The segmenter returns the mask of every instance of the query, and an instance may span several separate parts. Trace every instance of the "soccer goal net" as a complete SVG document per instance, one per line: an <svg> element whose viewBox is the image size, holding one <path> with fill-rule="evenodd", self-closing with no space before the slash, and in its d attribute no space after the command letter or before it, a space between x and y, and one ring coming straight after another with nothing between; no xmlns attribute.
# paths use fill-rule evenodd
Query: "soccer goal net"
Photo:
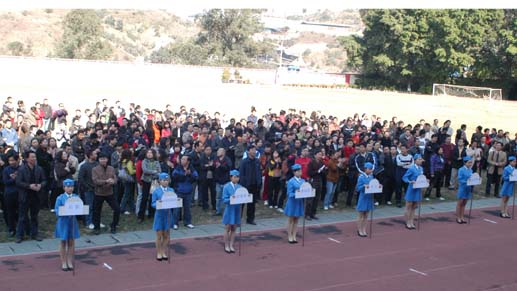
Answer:
<svg viewBox="0 0 517 291"><path fill-rule="evenodd" d="M451 96L461 97L480 98L488 100L502 100L502 90L484 87L460 86L456 85L442 84L433 84L433 96L438 96L442 95Z"/></svg>

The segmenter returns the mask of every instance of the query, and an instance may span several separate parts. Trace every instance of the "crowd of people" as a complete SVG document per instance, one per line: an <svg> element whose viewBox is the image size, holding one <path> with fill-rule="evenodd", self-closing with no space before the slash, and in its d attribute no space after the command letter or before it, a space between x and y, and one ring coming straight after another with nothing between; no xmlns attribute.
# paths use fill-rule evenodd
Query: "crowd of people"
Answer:
<svg viewBox="0 0 517 291"><path fill-rule="evenodd" d="M246 204L245 223L255 224L255 204L261 203L280 212L287 210L302 214L307 220L318 219L317 212L332 209L342 202L351 207L363 205L358 184L363 185L369 180L360 176L375 177L383 186L383 192L373 195L375 205L384 204L402 207L403 194L413 182L407 173L415 167L429 179L431 186L422 193L425 200L430 200L433 193L436 198L442 200L441 190L445 187L451 190L461 188L463 163L471 159L471 171L486 176L485 196L498 196L504 168L517 151L517 139L512 139L501 129L479 127L467 138L465 123L454 131L450 120L427 122L423 119L413 124L407 124L396 117L384 121L380 116L363 114L345 118L289 109L275 113L270 110L259 116L253 106L248 116L239 119L226 117L218 112L202 112L182 106L175 112L170 104L161 109L144 108L133 103L125 104L104 99L96 104L94 109L77 110L70 114L63 104L54 109L46 98L27 109L23 101L8 97L4 103L1 121L0 155L2 212L10 235L19 243L27 236L38 240L38 211L48 209L55 213L56 200L64 193L77 193L90 209L89 214L80 218L82 225L97 234L102 230L101 213L105 201L113 211L113 219L110 225L111 232L116 233L120 215L136 215L140 223L155 216L152 193L160 187L160 176L166 175L174 192L183 200L183 208L173 211L171 226L177 230L180 224L193 229L196 217L192 217L191 207L199 207L220 217L228 205L227 182L244 187L253 195L253 203ZM303 181L310 182L317 195L308 201L304 209L286 205L293 195L293 189ZM289 242L295 242L296 217L290 220ZM232 227L224 250L233 251ZM364 220L359 235L365 236ZM288 183L294 177L300 181ZM406 193L405 201L411 204ZM413 227L411 220L407 228Z"/></svg>

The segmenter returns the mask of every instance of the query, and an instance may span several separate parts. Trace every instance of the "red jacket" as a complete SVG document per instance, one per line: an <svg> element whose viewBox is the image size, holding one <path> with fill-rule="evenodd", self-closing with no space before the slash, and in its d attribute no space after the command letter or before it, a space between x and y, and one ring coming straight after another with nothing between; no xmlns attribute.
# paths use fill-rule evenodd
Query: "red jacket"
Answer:
<svg viewBox="0 0 517 291"><path fill-rule="evenodd" d="M144 160L138 160L136 163L136 179L139 184L142 184L142 182L141 180L143 172L142 167L142 161Z"/></svg>
<svg viewBox="0 0 517 291"><path fill-rule="evenodd" d="M455 146L455 145L451 143L449 144L442 144L441 146L443 150L443 156L447 164L450 164L452 160L453 154L453 153Z"/></svg>
<svg viewBox="0 0 517 291"><path fill-rule="evenodd" d="M302 168L302 173L301 177L306 180L308 180L309 177L308 172L308 166L311 161L311 158L307 157L306 158L300 157L301 158L297 158L295 161L296 164L300 164Z"/></svg>

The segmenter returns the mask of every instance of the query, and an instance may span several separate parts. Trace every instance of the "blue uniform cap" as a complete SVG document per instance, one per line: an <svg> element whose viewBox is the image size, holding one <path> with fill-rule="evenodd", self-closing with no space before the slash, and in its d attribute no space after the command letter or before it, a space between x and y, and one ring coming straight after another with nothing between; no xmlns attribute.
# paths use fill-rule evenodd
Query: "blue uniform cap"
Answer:
<svg viewBox="0 0 517 291"><path fill-rule="evenodd" d="M296 171L301 169L302 168L300 164L295 164L290 168L294 171Z"/></svg>
<svg viewBox="0 0 517 291"><path fill-rule="evenodd" d="M416 154L413 156L414 160L421 159L423 159L421 154Z"/></svg>
<svg viewBox="0 0 517 291"><path fill-rule="evenodd" d="M471 160L471 157L469 156L465 156L464 158L463 156L463 161L466 162Z"/></svg>
<svg viewBox="0 0 517 291"><path fill-rule="evenodd" d="M166 173L160 173L159 176L159 180L165 180L169 179L169 175Z"/></svg>
<svg viewBox="0 0 517 291"><path fill-rule="evenodd" d="M511 156L507 159L510 161L512 161L516 160L516 157L515 156Z"/></svg>
<svg viewBox="0 0 517 291"><path fill-rule="evenodd" d="M75 181L71 179L65 179L63 182L63 187L73 187L75 183Z"/></svg>
<svg viewBox="0 0 517 291"><path fill-rule="evenodd" d="M237 170L231 170L230 172L230 176L240 176L240 172Z"/></svg>
<svg viewBox="0 0 517 291"><path fill-rule="evenodd" d="M367 169L373 169L373 164L369 162L367 162L364 164L364 168Z"/></svg>

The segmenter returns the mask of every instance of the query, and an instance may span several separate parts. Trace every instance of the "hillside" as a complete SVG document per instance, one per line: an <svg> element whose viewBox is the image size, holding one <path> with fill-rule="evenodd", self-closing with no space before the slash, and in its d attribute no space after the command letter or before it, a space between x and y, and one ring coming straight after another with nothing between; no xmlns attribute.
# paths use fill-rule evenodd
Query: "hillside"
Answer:
<svg viewBox="0 0 517 291"><path fill-rule="evenodd" d="M168 12L159 10L147 11L119 10L97 10L97 14L101 17L104 30L104 37L111 45L114 51L112 60L131 60L148 55L156 48L169 43L196 35L199 30L192 22L187 22ZM61 39L63 31L61 23L68 10L60 10L46 9L15 12L0 12L0 55L19 55L43 57L52 56L57 42ZM19 41L23 46L22 50L19 46L12 44Z"/></svg>
<svg viewBox="0 0 517 291"><path fill-rule="evenodd" d="M196 36L200 29L198 25L193 20L179 17L168 11L160 10L145 11L139 10L96 10L97 15L101 18L104 31L103 37L111 46L114 51L110 60L119 61L134 61L143 59L159 48L178 41L182 41ZM284 17L290 24L283 43L286 53L296 56L309 68L332 72L342 72L346 59L346 53L338 46L337 37L332 31L323 31L321 27L303 27L299 24L304 21L323 23L334 23L350 25L350 34L362 29L358 10L331 11L327 10L317 10L305 13L300 8L300 13ZM46 9L14 12L0 12L0 55L13 55L43 57L50 57L55 56L55 49L63 34L62 21L69 10ZM270 43L275 43L280 46L279 38L275 40L269 39ZM265 32L261 35L265 39L272 37Z"/></svg>

